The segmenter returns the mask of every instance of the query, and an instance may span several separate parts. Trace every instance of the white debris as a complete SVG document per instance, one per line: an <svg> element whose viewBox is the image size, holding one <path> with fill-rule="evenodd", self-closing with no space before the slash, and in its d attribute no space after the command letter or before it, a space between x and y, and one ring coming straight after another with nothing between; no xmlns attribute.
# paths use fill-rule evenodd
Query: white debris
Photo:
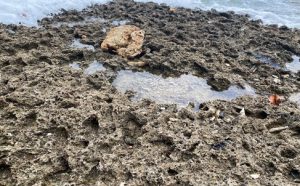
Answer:
<svg viewBox="0 0 300 186"><path fill-rule="evenodd" d="M249 175L254 179L258 179L260 176L260 174L255 174L257 173Z"/></svg>

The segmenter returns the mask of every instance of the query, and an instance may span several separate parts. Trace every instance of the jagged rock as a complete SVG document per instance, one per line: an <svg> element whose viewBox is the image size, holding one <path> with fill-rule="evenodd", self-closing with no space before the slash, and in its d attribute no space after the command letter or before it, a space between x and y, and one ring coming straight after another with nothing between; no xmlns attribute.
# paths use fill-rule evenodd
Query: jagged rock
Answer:
<svg viewBox="0 0 300 186"><path fill-rule="evenodd" d="M101 45L101 49L105 51L115 51L117 54L127 58L131 58L135 57L141 53L142 51L142 46L143 44L145 31L144 31L137 27L132 25L121 25L123 26L116 27L111 29L108 33L105 39L102 43Z"/></svg>

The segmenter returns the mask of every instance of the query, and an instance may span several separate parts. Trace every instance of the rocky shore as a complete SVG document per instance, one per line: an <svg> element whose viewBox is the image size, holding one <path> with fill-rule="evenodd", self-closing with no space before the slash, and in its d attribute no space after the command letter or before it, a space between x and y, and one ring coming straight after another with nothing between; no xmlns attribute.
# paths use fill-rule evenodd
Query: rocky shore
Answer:
<svg viewBox="0 0 300 186"><path fill-rule="evenodd" d="M0 25L0 185L298 185L300 181L300 111L296 103L290 102L287 97L298 92L300 87L300 74L286 70L285 65L293 60L292 56L300 56L300 30L263 24L258 20L251 20L247 15L238 15L233 12L202 11L183 8L174 8L153 3L141 3L119 0L103 5L94 5L81 11L64 11L60 14L45 18L39 21L39 27L28 27L20 25ZM190 74L206 79L213 90L222 91L233 85L243 87L248 84L256 90L257 96L244 96L231 101L223 101L219 100L202 103L196 112L192 105L182 109L174 105L158 104L152 100L130 101L135 92L120 93L112 84L118 72L125 69L136 71L145 71L165 77L177 77L183 74ZM110 29L123 24L133 25L145 31L141 54L126 58L111 51L101 51L101 45ZM70 67L74 62L85 68L94 60L102 62L106 70L89 75ZM268 98L273 93L286 98L279 106L271 105ZM91 45L94 50L70 47L75 38L82 44Z"/></svg>

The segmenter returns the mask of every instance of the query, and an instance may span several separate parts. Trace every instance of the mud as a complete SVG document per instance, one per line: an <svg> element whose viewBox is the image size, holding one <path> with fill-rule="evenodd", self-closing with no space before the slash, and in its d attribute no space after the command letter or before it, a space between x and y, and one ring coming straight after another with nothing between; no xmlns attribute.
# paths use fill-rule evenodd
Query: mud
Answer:
<svg viewBox="0 0 300 186"><path fill-rule="evenodd" d="M68 11L41 20L38 28L15 25L0 25L0 153L0 185L211 185L297 185L300 181L299 143L300 137L300 111L296 104L289 101L288 97L299 89L300 74L287 71L285 65L293 61L292 55L300 56L300 30L272 25L265 26L259 21L252 21L246 16L237 15L232 12L203 11L179 8L175 11L168 6L151 3L136 3L132 1L115 1L106 5L95 5L82 11ZM213 90L223 91L234 85L242 87L248 84L256 90L257 97L246 96L230 101L212 101L200 104L199 111L194 112L193 104L180 110L176 105L162 105L150 100L132 101L133 92L120 93L111 85L119 70L146 71L166 77L176 77L186 73L205 78ZM140 67L129 65L127 60L115 54L101 51L100 45L109 30L120 20L127 20L126 24L138 26L146 32L142 53L133 60L146 62L147 66ZM102 61L106 70L89 75L82 70L74 69L68 65L75 63L85 70L93 60ZM279 107L268 104L268 96L275 93L287 98ZM95 51L71 46L74 39L79 39L81 43L94 46ZM262 62L257 58L258 54L279 65L281 69ZM89 19L88 26L83 23Z"/></svg>

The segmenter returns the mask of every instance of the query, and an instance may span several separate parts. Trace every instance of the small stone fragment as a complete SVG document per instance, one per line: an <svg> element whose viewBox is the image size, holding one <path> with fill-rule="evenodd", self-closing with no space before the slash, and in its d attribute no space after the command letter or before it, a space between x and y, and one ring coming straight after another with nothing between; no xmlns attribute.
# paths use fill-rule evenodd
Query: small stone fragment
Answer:
<svg viewBox="0 0 300 186"><path fill-rule="evenodd" d="M176 118L175 118L169 118L169 121L174 122L176 122L180 120Z"/></svg>
<svg viewBox="0 0 300 186"><path fill-rule="evenodd" d="M240 116L242 117L246 117L245 109L243 107L242 110L240 112Z"/></svg>
<svg viewBox="0 0 300 186"><path fill-rule="evenodd" d="M285 127L279 127L270 129L269 131L270 133L274 133L279 132L285 130L289 128L288 126L283 126Z"/></svg>
<svg viewBox="0 0 300 186"><path fill-rule="evenodd" d="M104 51L114 51L119 55L123 57L130 58L136 57L137 55L141 54L145 31L144 31L137 27L132 25L123 25L111 29L108 33L105 39L101 44L101 49Z"/></svg>
<svg viewBox="0 0 300 186"><path fill-rule="evenodd" d="M290 77L289 74L286 74L284 75L281 76L286 79Z"/></svg>
<svg viewBox="0 0 300 186"><path fill-rule="evenodd" d="M251 174L250 176L254 179L258 179L260 176L260 174Z"/></svg>
<svg viewBox="0 0 300 186"><path fill-rule="evenodd" d="M281 82L282 81L278 78L274 78L274 80L273 80L276 84L280 84Z"/></svg>
<svg viewBox="0 0 300 186"><path fill-rule="evenodd" d="M148 63L141 61L135 61L137 62L133 61L129 61L127 64L130 66L139 67L143 67Z"/></svg>

